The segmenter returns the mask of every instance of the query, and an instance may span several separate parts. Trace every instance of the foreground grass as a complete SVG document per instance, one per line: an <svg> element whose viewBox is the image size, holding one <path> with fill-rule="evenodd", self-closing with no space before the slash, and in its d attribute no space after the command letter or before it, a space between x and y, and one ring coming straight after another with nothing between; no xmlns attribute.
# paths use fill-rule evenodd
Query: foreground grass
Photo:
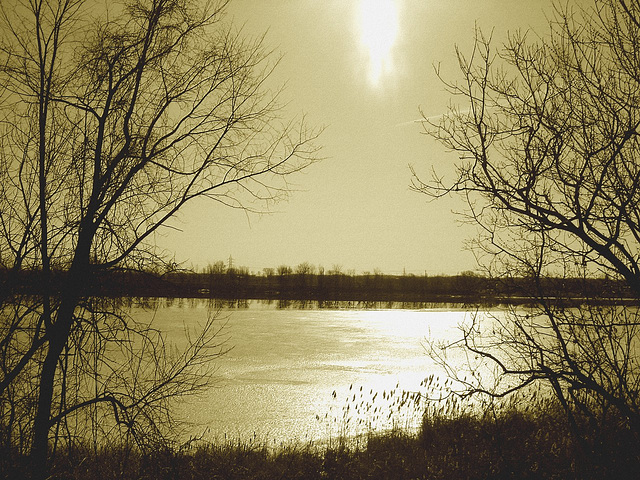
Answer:
<svg viewBox="0 0 640 480"><path fill-rule="evenodd" d="M601 479L608 478L625 479L640 478L640 454L638 439L622 428L616 427L614 422L578 439L569 429L562 413L555 407L521 409L512 406L506 409L487 409L480 416L458 409L453 412L433 409L427 412L420 433L409 434L400 430L370 436L364 446L352 446L346 439L322 448L312 445L281 447L275 450L262 445L236 443L224 445L205 443L185 449L163 449L145 454L122 448L104 449L96 455L79 448L57 456L51 478L82 480L87 479L153 480L274 479L535 479ZM3 478L23 478L26 471L26 462L4 454L0 463Z"/></svg>

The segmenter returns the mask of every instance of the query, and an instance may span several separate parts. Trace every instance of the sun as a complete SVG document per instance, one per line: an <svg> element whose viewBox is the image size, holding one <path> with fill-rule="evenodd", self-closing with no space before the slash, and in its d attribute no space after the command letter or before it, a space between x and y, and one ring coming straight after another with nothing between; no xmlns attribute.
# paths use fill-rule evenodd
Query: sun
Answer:
<svg viewBox="0 0 640 480"><path fill-rule="evenodd" d="M369 65L368 72L370 81L374 86L378 86L384 73L389 73L393 70L392 51L398 35L398 11L396 0L360 0L359 13L360 42L367 52Z"/></svg>

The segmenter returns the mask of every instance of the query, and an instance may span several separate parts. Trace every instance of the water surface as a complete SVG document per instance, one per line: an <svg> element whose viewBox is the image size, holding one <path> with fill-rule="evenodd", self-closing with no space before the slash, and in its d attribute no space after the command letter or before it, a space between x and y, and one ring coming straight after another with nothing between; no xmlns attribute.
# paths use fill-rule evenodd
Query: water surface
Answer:
<svg viewBox="0 0 640 480"><path fill-rule="evenodd" d="M194 425L193 434L205 432L208 438L249 440L255 438L265 442L324 441L342 434L355 435L371 429L385 429L394 424L409 428L417 423L420 414L400 399L404 392L424 392L423 380L430 375L442 372L425 353L424 342L428 339L457 340L460 336L458 326L470 316L464 309L447 308L411 309L279 309L274 305L253 301L245 308L222 308L217 314L218 322L224 326L221 335L230 351L216 361L216 385L199 398L184 402L179 410ZM205 302L176 301L169 305L161 303L154 313L133 308L133 314L143 317L154 315L154 325L164 330L179 344L184 327L204 322L211 310Z"/></svg>

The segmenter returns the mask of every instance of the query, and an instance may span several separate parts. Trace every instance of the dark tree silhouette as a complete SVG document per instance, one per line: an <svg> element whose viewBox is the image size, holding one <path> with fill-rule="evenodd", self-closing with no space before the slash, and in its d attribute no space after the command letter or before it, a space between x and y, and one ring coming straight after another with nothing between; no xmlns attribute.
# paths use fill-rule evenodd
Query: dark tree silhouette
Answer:
<svg viewBox="0 0 640 480"><path fill-rule="evenodd" d="M547 33L538 36L532 32L511 34L506 43L495 50L491 40L478 31L474 49L468 57L457 51L462 80L444 83L455 98L448 113L437 119L424 117L426 132L458 156L451 183L436 175L422 182L414 173L414 188L435 199L455 192L467 200L466 218L479 226L479 236L472 244L485 271L499 279L524 279L522 295L531 297L536 306L529 309L515 309L490 319L480 314L464 332L464 347L483 363L491 362L498 369L500 384L488 386L477 378L457 376L464 393L485 392L499 397L527 385L546 383L564 405L575 428L584 418L595 424L615 419L640 435L640 352L638 342L638 308L619 305L597 307L563 298L563 283L598 276L620 281L627 287L621 292L610 290L611 299L640 294L640 1L595 0L588 9L572 3L556 8ZM438 347L432 344L432 354L438 354Z"/></svg>
<svg viewBox="0 0 640 480"><path fill-rule="evenodd" d="M112 303L87 297L103 271L121 269L170 270L172 266L154 247L154 239L185 204L202 197L234 207L260 210L287 193L287 177L314 161L313 131L281 119L276 93L272 95L264 84L275 65L259 41L248 41L224 23L224 1L211 4L181 0L125 0L108 6L104 12L86 0L20 0L1 4L0 83L0 262L3 272L0 342L0 417L4 442L14 444L20 436L31 455L34 476L46 476L48 448L64 437L70 442L83 428L78 419L93 420L93 425L111 425L106 434L121 432L143 445L160 437L169 398L200 389L208 380L204 368L216 350L215 330L210 320L185 350L170 356L160 333L127 317ZM38 271L39 296L21 296L18 286L25 271Z"/></svg>

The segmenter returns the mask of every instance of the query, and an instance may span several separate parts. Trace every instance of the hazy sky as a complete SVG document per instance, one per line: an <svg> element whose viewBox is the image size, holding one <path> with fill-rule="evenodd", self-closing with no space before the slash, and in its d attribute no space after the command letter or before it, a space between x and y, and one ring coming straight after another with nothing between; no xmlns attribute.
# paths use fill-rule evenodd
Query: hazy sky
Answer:
<svg viewBox="0 0 640 480"><path fill-rule="evenodd" d="M272 85L287 84L281 100L287 101L287 116L306 116L309 124L327 127L318 142L324 160L291 179L296 190L287 201L277 204L270 215L256 216L203 201L184 210L178 225L182 230L159 240L159 244L176 254L176 259L201 268L210 263L232 257L235 265L244 265L255 271L284 264L294 266L305 261L330 269L334 264L361 272L378 268L386 273L453 274L476 267L474 257L464 249L464 240L474 235L474 228L460 225L452 210L463 208L459 200L451 199L428 203L426 197L410 190L411 175L409 165L426 174L432 166L445 173L452 158L438 145L421 133L419 108L427 115L443 114L449 99L432 66L440 61L445 77L456 78L455 44L469 52L476 24L487 32L494 28L494 39L500 40L508 30L532 28L544 32L552 0L260 0L233 0L227 13L250 37L266 33L265 44L285 56L271 78Z"/></svg>

